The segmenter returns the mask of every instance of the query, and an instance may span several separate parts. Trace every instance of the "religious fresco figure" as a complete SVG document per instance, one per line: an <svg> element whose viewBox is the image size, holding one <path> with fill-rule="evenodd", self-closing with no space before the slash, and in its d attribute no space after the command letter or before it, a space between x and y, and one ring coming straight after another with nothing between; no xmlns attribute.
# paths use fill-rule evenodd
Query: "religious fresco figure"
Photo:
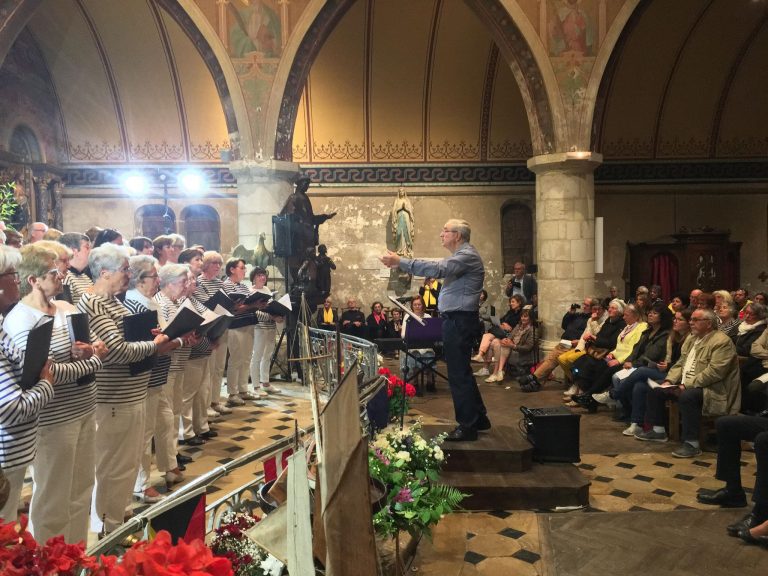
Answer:
<svg viewBox="0 0 768 576"><path fill-rule="evenodd" d="M241 57L251 53L257 53L269 57L279 57L281 50L281 25L279 15L263 0L238 0L232 4L241 4L242 8L231 4L232 25L229 36L232 56Z"/></svg>
<svg viewBox="0 0 768 576"><path fill-rule="evenodd" d="M407 196L405 189L401 186L398 190L398 195L393 204L391 211L392 228L394 240L394 252L401 256L409 258L413 258L413 241L415 237L413 207L410 200Z"/></svg>
<svg viewBox="0 0 768 576"><path fill-rule="evenodd" d="M570 52L582 56L590 56L594 55L595 26L592 18L584 7L585 2L590 0L550 0L551 11L554 15L549 21L550 56L558 56L565 52Z"/></svg>

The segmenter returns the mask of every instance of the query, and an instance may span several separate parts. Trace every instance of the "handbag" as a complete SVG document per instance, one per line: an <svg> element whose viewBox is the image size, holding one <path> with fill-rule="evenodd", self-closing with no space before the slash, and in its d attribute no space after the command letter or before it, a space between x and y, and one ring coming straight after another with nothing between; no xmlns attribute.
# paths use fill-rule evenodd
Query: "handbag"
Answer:
<svg viewBox="0 0 768 576"><path fill-rule="evenodd" d="M489 331L494 337L503 339L507 337L508 336L507 332L503 330L500 326L497 326L493 325L489 330Z"/></svg>
<svg viewBox="0 0 768 576"><path fill-rule="evenodd" d="M590 347L586 349L586 354L590 356L596 360L603 360L607 355L610 351L609 349L605 348L594 347Z"/></svg>

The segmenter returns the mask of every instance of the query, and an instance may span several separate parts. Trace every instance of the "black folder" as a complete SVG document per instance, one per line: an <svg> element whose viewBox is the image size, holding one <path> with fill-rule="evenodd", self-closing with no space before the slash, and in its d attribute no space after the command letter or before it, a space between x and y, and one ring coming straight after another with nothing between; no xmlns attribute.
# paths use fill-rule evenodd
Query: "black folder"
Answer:
<svg viewBox="0 0 768 576"><path fill-rule="evenodd" d="M223 290L219 289L214 295L205 302L205 306L211 310L215 310L216 306L220 305L231 313L234 310L236 303L230 296L226 294Z"/></svg>
<svg viewBox="0 0 768 576"><path fill-rule="evenodd" d="M20 386L23 390L27 390L33 387L39 380L40 374L49 357L54 322L52 316L43 316L38 322L28 333L22 374Z"/></svg>
<svg viewBox="0 0 768 576"><path fill-rule="evenodd" d="M271 315L276 316L287 316L291 311L291 309L285 306L276 300L272 300L266 306L263 311Z"/></svg>
<svg viewBox="0 0 768 576"><path fill-rule="evenodd" d="M83 313L74 313L67 316L68 329L71 343L73 344L77 341L85 343L91 343L89 321L87 314ZM82 385L89 384L95 381L95 374L88 374L76 380L78 385Z"/></svg>
<svg viewBox="0 0 768 576"><path fill-rule="evenodd" d="M130 315L123 317L123 325L125 340L129 342L152 341L154 337L152 330L158 328L158 321L157 312L152 310ZM155 353L139 361L130 363L129 366L130 374L134 376L152 369L157 364L157 354Z"/></svg>
<svg viewBox="0 0 768 576"><path fill-rule="evenodd" d="M220 315L217 319L209 323L201 325L198 331L199 334L205 336L212 341L218 340L227 330L235 317L228 315Z"/></svg>
<svg viewBox="0 0 768 576"><path fill-rule="evenodd" d="M168 325L162 332L169 337L169 341L177 338L196 330L204 322L204 317L185 305L179 308L176 314Z"/></svg>
<svg viewBox="0 0 768 576"><path fill-rule="evenodd" d="M254 304L260 302L266 302L273 298L274 293L266 288L262 288L251 293L244 299L242 303L248 305Z"/></svg>

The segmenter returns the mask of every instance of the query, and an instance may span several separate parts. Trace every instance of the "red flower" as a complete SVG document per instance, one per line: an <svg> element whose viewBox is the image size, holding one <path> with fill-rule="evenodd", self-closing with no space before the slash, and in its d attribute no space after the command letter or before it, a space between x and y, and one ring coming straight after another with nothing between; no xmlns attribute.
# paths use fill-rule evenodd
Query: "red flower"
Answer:
<svg viewBox="0 0 768 576"><path fill-rule="evenodd" d="M387 390L387 394L388 398L391 398L393 395L393 387L389 386L388 386Z"/></svg>
<svg viewBox="0 0 768 576"><path fill-rule="evenodd" d="M416 394L416 390L414 386L409 383L405 385L405 392L407 397L414 397Z"/></svg>
<svg viewBox="0 0 768 576"><path fill-rule="evenodd" d="M384 367L380 367L378 371L379 374L382 375L389 377L391 375L391 371L388 368Z"/></svg>

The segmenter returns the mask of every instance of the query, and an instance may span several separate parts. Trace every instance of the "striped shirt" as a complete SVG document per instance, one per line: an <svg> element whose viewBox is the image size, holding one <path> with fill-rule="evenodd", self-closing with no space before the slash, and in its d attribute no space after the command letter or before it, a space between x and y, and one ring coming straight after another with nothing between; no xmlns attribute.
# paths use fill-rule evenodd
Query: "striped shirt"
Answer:
<svg viewBox="0 0 768 576"><path fill-rule="evenodd" d="M136 290L127 290L124 306L133 314L137 314L153 310L159 309L157 302L148 298ZM167 383L169 371L171 364L171 354L164 354L158 356L156 364L150 372L148 388L154 388L162 386Z"/></svg>
<svg viewBox="0 0 768 576"><path fill-rule="evenodd" d="M205 336L201 338L199 343L192 347L190 358L191 360L203 357L209 356L213 353L210 340ZM196 312L202 314L208 309L194 297L188 297L189 300Z"/></svg>
<svg viewBox="0 0 768 576"><path fill-rule="evenodd" d="M202 274L197 277L197 287L194 293L194 298L205 304L216 292L223 288L223 279L216 277L212 279L207 279Z"/></svg>
<svg viewBox="0 0 768 576"><path fill-rule="evenodd" d="M83 294L90 291L93 287L93 283L90 277L85 272L78 271L71 266L68 270L66 275L63 280L63 284L70 287L72 300L72 304L76 306Z"/></svg>
<svg viewBox="0 0 768 576"><path fill-rule="evenodd" d="M39 412L53 399L54 392L52 384L45 380L41 380L30 389L23 391L19 385L23 368L23 354L17 350L8 336L0 328L0 467L4 469L25 466L33 461L36 454L36 444Z"/></svg>
<svg viewBox="0 0 768 576"><path fill-rule="evenodd" d="M128 342L124 340L123 317L129 314L129 310L115 298L110 298L86 292L80 299L77 309L88 315L92 332L105 343L109 351L104 363L104 367L97 375L97 403L102 404L136 404L144 401L146 397L149 372L144 372L135 376L130 375L129 363L139 361L154 353L157 347L154 342Z"/></svg>
<svg viewBox="0 0 768 576"><path fill-rule="evenodd" d="M256 330L260 330L276 329L276 322L272 318L270 314L264 311L256 310L255 315L258 323L254 326Z"/></svg>
<svg viewBox="0 0 768 576"><path fill-rule="evenodd" d="M55 301L56 312L53 318L53 327L50 353L55 362L52 368L54 374L55 394L52 400L40 413L40 426L47 426L61 424L89 414L95 410L96 394L96 381L80 385L76 381L83 376L97 372L102 366L102 361L95 355L87 360L71 361L71 342L66 316L78 312L71 304L61 301ZM29 332L46 313L23 302L19 302L6 317L3 327L19 350L25 351Z"/></svg>
<svg viewBox="0 0 768 576"><path fill-rule="evenodd" d="M181 301L177 303L165 296L162 292L158 292L154 297L155 302L159 305L159 317L163 326L169 322L181 305ZM186 361L190 358L191 350L190 346L184 346L174 350L171 355L171 361L170 372L179 372L184 370Z"/></svg>
<svg viewBox="0 0 768 576"><path fill-rule="evenodd" d="M236 314L233 321L230 326L230 329L240 328L256 324L257 320L253 310L249 310L247 311ZM227 278L223 281L222 288L227 295L234 294L240 294L248 296L251 292L247 285L241 282L236 284Z"/></svg>

